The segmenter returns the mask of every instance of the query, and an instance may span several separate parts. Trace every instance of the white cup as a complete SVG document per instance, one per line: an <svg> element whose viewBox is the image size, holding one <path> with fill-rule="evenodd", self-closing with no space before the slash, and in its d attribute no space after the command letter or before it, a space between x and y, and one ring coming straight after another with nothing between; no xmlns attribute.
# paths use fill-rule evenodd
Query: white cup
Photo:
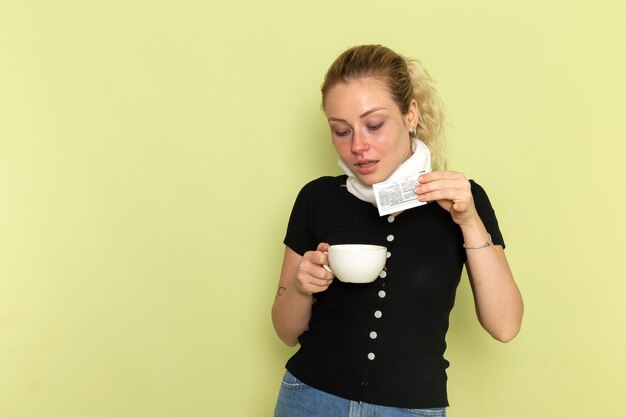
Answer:
<svg viewBox="0 0 626 417"><path fill-rule="evenodd" d="M344 282L355 283L368 283L373 281L379 276L385 265L387 257L387 248L383 246L360 244L343 244L339 245L330 245L328 251L328 259L329 267L323 266L330 271L340 280Z"/></svg>

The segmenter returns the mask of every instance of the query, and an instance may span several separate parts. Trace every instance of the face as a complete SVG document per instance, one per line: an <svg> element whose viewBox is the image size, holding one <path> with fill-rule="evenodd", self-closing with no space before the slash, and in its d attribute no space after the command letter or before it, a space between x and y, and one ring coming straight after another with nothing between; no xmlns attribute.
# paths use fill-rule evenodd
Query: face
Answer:
<svg viewBox="0 0 626 417"><path fill-rule="evenodd" d="M327 92L324 106L330 127L333 144L340 158L363 184L370 185L386 180L396 169L401 164L412 155L409 132L417 125L418 113L416 101L412 101L407 114L403 115L388 91L384 82L374 78L365 78L336 84Z"/></svg>

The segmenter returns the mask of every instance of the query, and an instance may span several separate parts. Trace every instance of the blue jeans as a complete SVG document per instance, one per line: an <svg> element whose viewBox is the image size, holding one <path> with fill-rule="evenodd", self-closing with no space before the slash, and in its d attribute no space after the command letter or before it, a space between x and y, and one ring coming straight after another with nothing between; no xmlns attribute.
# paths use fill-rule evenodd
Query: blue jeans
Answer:
<svg viewBox="0 0 626 417"><path fill-rule="evenodd" d="M275 410L274 417L416 417L446 417L446 408L414 409L394 408L347 400L321 391L304 384L287 371L283 378Z"/></svg>

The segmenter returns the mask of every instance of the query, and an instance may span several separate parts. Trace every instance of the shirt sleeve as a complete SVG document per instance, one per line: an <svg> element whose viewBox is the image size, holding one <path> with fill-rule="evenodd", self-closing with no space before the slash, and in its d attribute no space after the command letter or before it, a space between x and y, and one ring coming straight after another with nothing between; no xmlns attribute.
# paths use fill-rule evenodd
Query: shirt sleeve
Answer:
<svg viewBox="0 0 626 417"><path fill-rule="evenodd" d="M303 187L298 194L291 212L284 241L284 244L300 255L304 255L304 253L310 250L316 250L317 244L313 226L314 224L314 215L316 212L316 203L318 199L316 188L316 181L312 181Z"/></svg>
<svg viewBox="0 0 626 417"><path fill-rule="evenodd" d="M470 180L473 197L475 206L478 213L489 234L491 235L492 240L495 245L500 245L504 248L505 244L494 210L484 189L478 184L472 180Z"/></svg>

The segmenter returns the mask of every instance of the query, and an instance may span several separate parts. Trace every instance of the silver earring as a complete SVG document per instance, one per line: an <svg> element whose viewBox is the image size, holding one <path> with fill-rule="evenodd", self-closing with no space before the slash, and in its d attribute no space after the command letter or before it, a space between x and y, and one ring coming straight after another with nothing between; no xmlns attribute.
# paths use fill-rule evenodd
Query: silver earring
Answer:
<svg viewBox="0 0 626 417"><path fill-rule="evenodd" d="M417 129L414 127L411 132L410 135L411 137L416 138L417 136Z"/></svg>

